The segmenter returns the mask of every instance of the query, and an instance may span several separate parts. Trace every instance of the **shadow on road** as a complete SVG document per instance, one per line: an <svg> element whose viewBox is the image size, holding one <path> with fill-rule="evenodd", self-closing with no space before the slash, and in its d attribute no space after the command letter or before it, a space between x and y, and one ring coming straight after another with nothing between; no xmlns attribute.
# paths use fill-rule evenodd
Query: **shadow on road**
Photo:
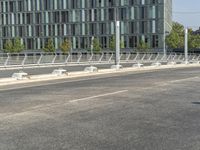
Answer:
<svg viewBox="0 0 200 150"><path fill-rule="evenodd" d="M200 102L192 102L192 104L199 105L200 105Z"/></svg>

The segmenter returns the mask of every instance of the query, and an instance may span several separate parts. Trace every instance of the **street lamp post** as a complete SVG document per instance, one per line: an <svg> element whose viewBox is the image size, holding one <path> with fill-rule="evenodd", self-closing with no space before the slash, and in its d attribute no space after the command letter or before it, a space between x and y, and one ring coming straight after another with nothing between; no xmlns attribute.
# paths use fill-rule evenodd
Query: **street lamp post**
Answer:
<svg viewBox="0 0 200 150"><path fill-rule="evenodd" d="M185 64L188 64L188 29L186 27L185 32Z"/></svg>
<svg viewBox="0 0 200 150"><path fill-rule="evenodd" d="M117 19L116 24L116 54L115 65L118 66L120 65L120 23Z"/></svg>
<svg viewBox="0 0 200 150"><path fill-rule="evenodd" d="M116 35L115 47L116 51L115 52L115 65L111 66L111 68L118 69L122 68L122 66L120 64L120 22L118 16L119 18L118 14L119 15L117 10L117 6L116 5L115 14L115 28L116 32L115 37Z"/></svg>
<svg viewBox="0 0 200 150"><path fill-rule="evenodd" d="M166 4L165 0L164 1L164 19L163 24L164 22L164 27L163 40L163 51L165 58L167 54L166 49L166 23L165 25L166 21L165 18L166 20L166 15L165 8L166 10L165 5Z"/></svg>

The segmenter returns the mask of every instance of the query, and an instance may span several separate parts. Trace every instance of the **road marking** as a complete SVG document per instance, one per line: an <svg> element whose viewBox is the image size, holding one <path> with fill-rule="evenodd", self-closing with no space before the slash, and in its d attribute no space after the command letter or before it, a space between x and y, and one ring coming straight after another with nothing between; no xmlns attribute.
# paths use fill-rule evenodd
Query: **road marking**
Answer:
<svg viewBox="0 0 200 150"><path fill-rule="evenodd" d="M195 80L196 78L196 81L199 81L197 79L199 79L200 77L198 76L193 77L185 78L177 80L172 80L163 82L159 82L155 83L156 85L161 86L167 86L171 84L179 83L189 81Z"/></svg>
<svg viewBox="0 0 200 150"><path fill-rule="evenodd" d="M62 102L50 104L40 106L36 106L30 109L28 109L24 111L17 113L9 115L3 116L0 117L0 120L5 119L9 117L11 117L15 116L15 119L17 115L22 115L29 112L33 111L37 111L37 113L40 109L40 111L43 110L49 109L61 106L68 105L68 104L77 102L86 101L96 98L104 97L117 94L128 92L128 90L120 90L122 91L117 91L115 92L102 94L94 96L82 98L68 101L69 102Z"/></svg>
<svg viewBox="0 0 200 150"><path fill-rule="evenodd" d="M107 93L99 95L88 97L77 99L69 101L71 103L83 101L91 100L91 99L103 97L117 94L128 92L128 90L121 90L123 91L118 91L110 93Z"/></svg>
<svg viewBox="0 0 200 150"><path fill-rule="evenodd" d="M186 78L182 79L169 81L170 83L174 83L181 82L188 81L196 79L199 79L199 76L195 76L195 77Z"/></svg>

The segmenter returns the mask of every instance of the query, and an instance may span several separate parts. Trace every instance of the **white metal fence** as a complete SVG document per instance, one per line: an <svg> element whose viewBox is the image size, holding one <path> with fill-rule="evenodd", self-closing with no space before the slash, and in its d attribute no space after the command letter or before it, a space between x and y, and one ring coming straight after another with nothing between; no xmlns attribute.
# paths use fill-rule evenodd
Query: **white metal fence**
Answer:
<svg viewBox="0 0 200 150"><path fill-rule="evenodd" d="M99 53L95 54L87 53L73 53L69 54L57 53L28 53L10 54L0 53L0 66L1 68L14 67L19 67L38 66L44 66L48 65L50 66L57 65L78 64L76 65L83 64L88 64L109 63L114 63L115 59L115 53L108 53L104 52L106 53ZM121 63L149 63L158 62L162 63L167 62L173 62L180 63L185 61L185 57L184 54L171 53L166 55L162 53L134 53L129 52L125 53L121 53L120 57L121 59ZM200 55L198 54L189 54L188 59L188 61L193 62L198 62L200 59Z"/></svg>

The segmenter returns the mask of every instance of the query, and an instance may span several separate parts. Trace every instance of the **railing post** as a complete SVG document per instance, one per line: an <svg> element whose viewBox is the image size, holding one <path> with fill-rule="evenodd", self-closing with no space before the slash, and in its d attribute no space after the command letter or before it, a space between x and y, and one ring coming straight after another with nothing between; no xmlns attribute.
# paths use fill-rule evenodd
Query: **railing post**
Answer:
<svg viewBox="0 0 200 150"><path fill-rule="evenodd" d="M110 63L112 59L114 54L112 53L108 61L108 63Z"/></svg>
<svg viewBox="0 0 200 150"><path fill-rule="evenodd" d="M151 54L148 60L151 61L151 60L153 56L153 54Z"/></svg>
<svg viewBox="0 0 200 150"><path fill-rule="evenodd" d="M94 54L92 53L88 61L91 62L93 58Z"/></svg>
<svg viewBox="0 0 200 150"><path fill-rule="evenodd" d="M41 52L40 57L37 62L37 65L40 65L41 61L43 57L43 54Z"/></svg>
<svg viewBox="0 0 200 150"><path fill-rule="evenodd" d="M167 58L167 61L169 61L172 56L171 52Z"/></svg>
<svg viewBox="0 0 200 150"><path fill-rule="evenodd" d="M130 58L131 54L130 51L127 57L126 58L127 63L128 62Z"/></svg>
<svg viewBox="0 0 200 150"><path fill-rule="evenodd" d="M121 60L123 55L125 54L121 53L120 52L119 57L120 62L124 60Z"/></svg>
<svg viewBox="0 0 200 150"><path fill-rule="evenodd" d="M71 54L69 52L67 57L68 58L66 58L64 63L67 64L71 56Z"/></svg>
<svg viewBox="0 0 200 150"><path fill-rule="evenodd" d="M164 62L164 60L166 57L164 54L163 55L160 61Z"/></svg>
<svg viewBox="0 0 200 150"><path fill-rule="evenodd" d="M27 54L25 52L24 57L24 58L21 64L24 68L24 66L25 62L27 58Z"/></svg>
<svg viewBox="0 0 200 150"><path fill-rule="evenodd" d="M178 61L181 61L182 55L181 53L179 57L178 56Z"/></svg>
<svg viewBox="0 0 200 150"><path fill-rule="evenodd" d="M174 62L177 56L176 52L172 58L172 59ZM181 55L178 57L178 61L180 56L181 59Z"/></svg>
<svg viewBox="0 0 200 150"><path fill-rule="evenodd" d="M158 52L157 55L154 61L158 61L158 59L160 55Z"/></svg>
<svg viewBox="0 0 200 150"><path fill-rule="evenodd" d="M136 57L132 60L136 62L139 55L139 52L137 52Z"/></svg>
<svg viewBox="0 0 200 150"><path fill-rule="evenodd" d="M99 60L98 59L99 64L102 60L104 56L104 54L103 52Z"/></svg>
<svg viewBox="0 0 200 150"><path fill-rule="evenodd" d="M200 54L197 58L197 62L200 58Z"/></svg>
<svg viewBox="0 0 200 150"><path fill-rule="evenodd" d="M141 60L142 62L146 56L146 54L145 52Z"/></svg>
<svg viewBox="0 0 200 150"><path fill-rule="evenodd" d="M55 55L52 61L52 64L54 64L57 57L57 53L55 53Z"/></svg>
<svg viewBox="0 0 200 150"><path fill-rule="evenodd" d="M80 61L82 57L82 53L81 53L77 61L77 63L80 63Z"/></svg>
<svg viewBox="0 0 200 150"><path fill-rule="evenodd" d="M194 54L194 56L193 54L191 59L194 60L196 59L197 55Z"/></svg>
<svg viewBox="0 0 200 150"><path fill-rule="evenodd" d="M6 67L8 63L10 58L10 54L8 52L7 54L7 58L4 64L5 68Z"/></svg>

